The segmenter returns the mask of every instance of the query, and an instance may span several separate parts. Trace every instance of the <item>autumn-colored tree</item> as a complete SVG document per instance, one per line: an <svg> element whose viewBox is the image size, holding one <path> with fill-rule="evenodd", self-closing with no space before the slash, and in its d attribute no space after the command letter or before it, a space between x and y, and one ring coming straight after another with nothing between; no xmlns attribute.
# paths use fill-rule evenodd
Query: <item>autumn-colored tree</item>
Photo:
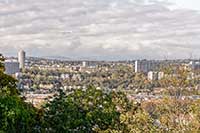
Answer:
<svg viewBox="0 0 200 133"><path fill-rule="evenodd" d="M165 99L156 100L152 101L144 102L142 106L155 121L157 126L158 126L160 131L165 132L199 132L200 130L200 116L199 118L200 107L199 109L200 103L198 99L197 101L191 100L187 100L189 99L183 100L177 99L163 98Z"/></svg>
<svg viewBox="0 0 200 133"><path fill-rule="evenodd" d="M165 76L164 77L160 82L161 87L163 87L166 91L169 96L173 96L175 98L180 98L182 96L186 96L191 95L195 93L195 88L194 79L192 78L190 78L191 72L192 71L190 71L179 66L179 67L170 66L170 67L164 69Z"/></svg>

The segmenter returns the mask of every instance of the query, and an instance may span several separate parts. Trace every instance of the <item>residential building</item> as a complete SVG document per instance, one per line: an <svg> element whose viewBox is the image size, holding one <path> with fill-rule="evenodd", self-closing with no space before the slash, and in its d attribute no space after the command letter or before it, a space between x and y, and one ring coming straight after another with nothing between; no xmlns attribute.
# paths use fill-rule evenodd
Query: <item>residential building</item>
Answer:
<svg viewBox="0 0 200 133"><path fill-rule="evenodd" d="M157 80L158 80L158 72L151 71L149 72L148 73L148 80L152 81Z"/></svg>
<svg viewBox="0 0 200 133"><path fill-rule="evenodd" d="M5 66L5 73L9 75L14 75L19 72L20 72L19 66L19 62L18 62L14 60L6 60L4 64Z"/></svg>
<svg viewBox="0 0 200 133"><path fill-rule="evenodd" d="M157 80L161 80L164 76L164 72L150 71L148 73L148 80L153 81Z"/></svg>
<svg viewBox="0 0 200 133"><path fill-rule="evenodd" d="M140 72L147 73L150 71L155 71L159 69L160 63L159 61L149 60L139 60L135 61L135 71L136 73Z"/></svg>
<svg viewBox="0 0 200 133"><path fill-rule="evenodd" d="M189 66L191 70L200 70L200 62L191 61L189 64Z"/></svg>

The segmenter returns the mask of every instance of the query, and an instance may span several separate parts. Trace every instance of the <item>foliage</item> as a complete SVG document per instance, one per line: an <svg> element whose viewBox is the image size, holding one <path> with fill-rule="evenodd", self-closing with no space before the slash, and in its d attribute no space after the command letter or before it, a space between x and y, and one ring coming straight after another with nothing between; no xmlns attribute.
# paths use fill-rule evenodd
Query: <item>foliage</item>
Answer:
<svg viewBox="0 0 200 133"><path fill-rule="evenodd" d="M9 92L10 95L15 95L19 94L19 92L16 88L16 84L17 80L10 76L5 74L2 72L0 72L0 91L2 92L5 90L1 90L1 89L6 87Z"/></svg>
<svg viewBox="0 0 200 133"><path fill-rule="evenodd" d="M19 96L18 90L16 88L16 83L17 81L12 77L5 74L4 73L4 67L3 63L4 59L2 55L0 53L0 132L4 132L13 133L18 132L22 133L29 132L33 132L34 130L35 125L36 109L30 105L24 102Z"/></svg>
<svg viewBox="0 0 200 133"><path fill-rule="evenodd" d="M16 84L17 80L12 77L8 75L4 74L4 70L5 70L3 62L4 60L4 56L3 58L2 54L0 54L0 89L1 94L3 91L6 91L4 90L1 90L3 87L4 89L7 88L6 90L8 91L10 92L10 95L14 95L18 94L18 92L16 88Z"/></svg>
<svg viewBox="0 0 200 133"><path fill-rule="evenodd" d="M2 131L10 133L20 132L21 133L29 132L33 132L34 128L36 114L36 110L30 105L25 103L17 96L13 96L2 94L0 94L0 131Z"/></svg>
<svg viewBox="0 0 200 133"><path fill-rule="evenodd" d="M2 54L0 54L0 72L2 72L6 69L4 69L4 63L3 65L4 59L4 58Z"/></svg>
<svg viewBox="0 0 200 133"><path fill-rule="evenodd" d="M133 84L134 88L138 89L138 92L144 91L145 90L152 91L153 83L152 85L152 81L151 83L147 78L147 76L142 73L136 73L136 74L133 80Z"/></svg>
<svg viewBox="0 0 200 133"><path fill-rule="evenodd" d="M147 113L149 113L152 118L157 121L157 125L159 126L160 131L164 132L168 131L169 132L196 132L200 131L200 119L199 114L200 116L200 110L199 105L200 107L200 103L197 99L197 101L189 100L182 100L165 98L165 99L154 101L148 102L143 104L143 106Z"/></svg>
<svg viewBox="0 0 200 133"><path fill-rule="evenodd" d="M181 67L176 67L170 66L172 67L165 68L164 71L165 74L164 78L160 81L160 85L166 90L166 94L170 96L174 96L176 98L180 98L181 96L194 94L196 92L195 89L195 84L194 79L189 76L190 75L192 74L191 71L188 70Z"/></svg>
<svg viewBox="0 0 200 133"><path fill-rule="evenodd" d="M45 107L45 113L44 117L45 125L49 131L56 132L62 131L81 132L91 132L95 130L100 129L104 130L109 128L114 129L116 128L116 124L119 123L119 117L120 115L118 111L117 113L116 107L112 100L112 96L111 93L102 91L90 86L87 90L83 90L79 89L67 95L66 95L62 92L51 102Z"/></svg>

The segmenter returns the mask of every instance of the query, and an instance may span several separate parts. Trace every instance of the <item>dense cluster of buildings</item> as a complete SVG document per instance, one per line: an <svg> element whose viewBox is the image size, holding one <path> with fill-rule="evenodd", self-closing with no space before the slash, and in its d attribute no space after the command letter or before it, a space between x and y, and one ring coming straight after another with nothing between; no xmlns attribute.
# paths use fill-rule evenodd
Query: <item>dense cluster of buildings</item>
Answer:
<svg viewBox="0 0 200 133"><path fill-rule="evenodd" d="M69 90L79 88L85 87L90 84L96 85L99 87L113 89L123 88L126 90L136 90L135 92L147 93L146 92L147 89L141 90L141 88L151 88L151 85L146 85L145 87L134 79L134 77L137 73L141 73L145 75L145 80L148 79L148 82L152 83L162 79L166 75L162 70L163 67L166 67L170 64L175 64L178 66L183 66L183 68L191 70L200 70L200 61L196 60L176 60L172 61L150 60L139 60L127 62L118 61L114 62L96 61L67 61L51 59L40 58L30 57L26 58L26 53L22 50L18 52L18 58L7 58L5 62L5 73L14 76L18 79L19 83L18 88L24 92L25 97L34 103L39 103L49 96L55 93L57 89Z"/></svg>
<svg viewBox="0 0 200 133"><path fill-rule="evenodd" d="M136 60L135 63L135 73L143 73L147 75L148 80L152 81L153 80L159 80L163 78L165 74L164 73L162 70L164 68L170 65L181 66L185 69L195 72L198 71L200 71L200 61L196 60L188 61L181 60L183 61L168 61L146 60Z"/></svg>

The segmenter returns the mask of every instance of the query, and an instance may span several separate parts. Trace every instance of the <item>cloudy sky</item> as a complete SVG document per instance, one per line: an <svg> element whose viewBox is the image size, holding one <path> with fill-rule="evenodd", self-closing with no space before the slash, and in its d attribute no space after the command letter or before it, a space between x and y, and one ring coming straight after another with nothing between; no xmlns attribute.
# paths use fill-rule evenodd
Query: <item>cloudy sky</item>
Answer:
<svg viewBox="0 0 200 133"><path fill-rule="evenodd" d="M102 59L132 59L145 58L149 59L178 58L200 58L200 0L0 0L0 52L7 56L16 55L18 50L23 49L27 52L29 56L61 56L77 58L88 58L86 57Z"/></svg>

